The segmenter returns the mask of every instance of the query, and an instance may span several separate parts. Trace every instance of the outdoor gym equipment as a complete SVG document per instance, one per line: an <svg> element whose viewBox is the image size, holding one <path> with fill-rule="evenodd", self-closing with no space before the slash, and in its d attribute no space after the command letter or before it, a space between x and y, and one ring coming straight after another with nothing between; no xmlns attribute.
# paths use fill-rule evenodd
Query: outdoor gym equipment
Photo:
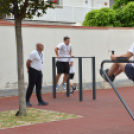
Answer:
<svg viewBox="0 0 134 134"><path fill-rule="evenodd" d="M102 61L101 65L101 69L103 73L112 87L116 94L117 95L124 106L129 114L132 118L134 121L134 115L133 114L123 99L116 88L115 87L111 80L109 78L107 74L103 68L105 62L106 63L134 63L134 61L127 60L129 59L126 57L117 57L115 61L110 60L106 60ZM114 54L114 51L112 51L112 54Z"/></svg>
<svg viewBox="0 0 134 134"><path fill-rule="evenodd" d="M73 58L77 58L78 59L79 73L79 100L81 101L83 100L82 85L82 59L85 58L92 59L92 79L93 93L93 100L97 99L96 98L96 88L95 73L95 57L74 57ZM58 57L52 57L52 71L53 85L53 98L56 98L56 58ZM68 79L67 84L67 97L71 96L70 95L69 82L69 81ZM60 57L63 58L72 58L72 57Z"/></svg>

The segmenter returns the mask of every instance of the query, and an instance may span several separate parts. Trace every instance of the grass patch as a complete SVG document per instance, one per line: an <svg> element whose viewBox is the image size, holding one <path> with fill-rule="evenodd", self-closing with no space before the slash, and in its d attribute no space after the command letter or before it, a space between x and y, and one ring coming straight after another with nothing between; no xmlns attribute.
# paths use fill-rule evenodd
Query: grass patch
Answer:
<svg viewBox="0 0 134 134"><path fill-rule="evenodd" d="M0 112L0 129L4 128L8 128L22 126L35 124L39 123L55 121L64 120L75 118L79 117L80 116L69 114L56 112L52 111L37 109L27 109L27 113L26 116L19 117L15 116L15 112L16 114L17 110L12 110L8 111Z"/></svg>

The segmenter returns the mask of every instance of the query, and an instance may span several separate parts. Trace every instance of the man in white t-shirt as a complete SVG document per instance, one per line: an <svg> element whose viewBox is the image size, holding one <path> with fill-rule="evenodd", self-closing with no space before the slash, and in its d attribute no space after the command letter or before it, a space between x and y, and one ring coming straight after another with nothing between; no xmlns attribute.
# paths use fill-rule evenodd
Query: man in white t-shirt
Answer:
<svg viewBox="0 0 134 134"><path fill-rule="evenodd" d="M33 90L35 84L36 86L36 93L38 101L38 105L40 106L41 105L48 105L48 102L44 102L41 95L42 83L42 79L43 75L42 72L44 60L44 55L42 51L44 50L44 48L43 44L39 43L36 46L36 50L32 51L26 63L28 73L29 77L29 82L26 94L26 105L28 106L32 106L31 102L30 104L30 100Z"/></svg>
<svg viewBox="0 0 134 134"><path fill-rule="evenodd" d="M124 72L128 78L129 79L133 81L134 83L134 64L126 63L114 63L111 68L112 69L107 69L106 72L109 77L111 80L112 81L114 81L115 77L121 73ZM127 52L127 53L120 56L112 55L111 56L111 60L114 60L112 61L116 60L117 57L127 57L129 60L132 56L134 61L134 43L133 43L130 48ZM100 71L101 76L105 79L104 80L108 82L107 78L105 76L101 70Z"/></svg>
<svg viewBox="0 0 134 134"><path fill-rule="evenodd" d="M60 44L55 48L55 52L57 56L57 64L56 62L57 69L56 84L56 90L58 86L58 82L61 75L62 74L64 73L63 81L62 86L64 90L66 89L65 84L69 75L69 69L70 71L69 62L69 58L61 58L64 57L72 57L72 47L70 43L70 38L68 37L64 37L64 42Z"/></svg>

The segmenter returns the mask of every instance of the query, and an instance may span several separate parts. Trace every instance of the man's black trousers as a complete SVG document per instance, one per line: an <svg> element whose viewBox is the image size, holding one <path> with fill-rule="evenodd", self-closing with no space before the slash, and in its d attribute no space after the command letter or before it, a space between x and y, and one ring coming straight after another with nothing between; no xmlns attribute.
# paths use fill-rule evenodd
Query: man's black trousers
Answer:
<svg viewBox="0 0 134 134"><path fill-rule="evenodd" d="M26 98L26 102L29 102L30 101L30 97L31 97L33 90L35 84L36 86L36 93L38 101L38 102L42 102L43 101L41 96L42 82L42 78L43 76L41 71L38 71L32 68L29 68L29 84L27 89Z"/></svg>

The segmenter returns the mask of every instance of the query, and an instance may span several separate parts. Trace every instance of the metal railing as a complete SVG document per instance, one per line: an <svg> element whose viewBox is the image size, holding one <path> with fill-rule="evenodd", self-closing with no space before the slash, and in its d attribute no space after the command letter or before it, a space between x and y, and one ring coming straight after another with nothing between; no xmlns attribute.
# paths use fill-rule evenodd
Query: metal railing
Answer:
<svg viewBox="0 0 134 134"><path fill-rule="evenodd" d="M79 73L79 100L82 101L83 99L82 84L82 60L83 58L87 58L92 59L92 81L93 95L93 100L97 99L96 98L96 86L95 71L95 57L72 57L74 58L78 58ZM58 57L52 57L52 71L53 85L53 98L56 98L56 58ZM68 79L67 86L67 97L71 96L70 95L69 82L69 81ZM63 58L73 58L71 57L60 57Z"/></svg>
<svg viewBox="0 0 134 134"><path fill-rule="evenodd" d="M115 87L111 80L109 78L107 74L104 70L103 67L105 63L134 63L134 61L130 61L126 60L122 61L124 60L121 61L117 60L119 61L105 60L101 63L101 69L103 73L112 87L116 94L117 95L124 106L129 114L132 118L134 121L134 115L133 114L123 99L116 88Z"/></svg>
<svg viewBox="0 0 134 134"><path fill-rule="evenodd" d="M59 5L57 6L53 9L47 9L47 14L45 14L42 16L38 18L37 16L34 16L32 20L37 20L52 21L68 22L78 22L82 23L84 20L86 13L88 13L90 11L94 9L99 9L103 7L88 7L72 6L65 6ZM14 17L11 13L11 16L6 16L7 19L14 19ZM26 19L24 20L28 20L30 19Z"/></svg>

